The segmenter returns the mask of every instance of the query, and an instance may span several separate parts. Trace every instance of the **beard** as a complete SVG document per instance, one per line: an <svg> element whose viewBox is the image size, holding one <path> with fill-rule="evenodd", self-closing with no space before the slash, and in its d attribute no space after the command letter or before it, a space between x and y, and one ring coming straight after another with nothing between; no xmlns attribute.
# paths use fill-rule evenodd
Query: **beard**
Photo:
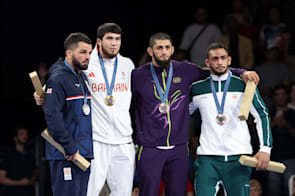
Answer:
<svg viewBox="0 0 295 196"><path fill-rule="evenodd" d="M218 71L215 69L213 69L212 67L210 68L213 74L219 76L223 75L224 74L228 71L229 68L228 67L223 71Z"/></svg>
<svg viewBox="0 0 295 196"><path fill-rule="evenodd" d="M106 50L103 46L102 44L101 49L102 51L105 56L105 58L112 58L116 57L119 51L118 51L115 53L111 53Z"/></svg>
<svg viewBox="0 0 295 196"><path fill-rule="evenodd" d="M79 70L87 70L88 66L88 64L86 65L82 65L73 55L72 60L72 62L75 68ZM88 62L90 61L88 60L84 60Z"/></svg>
<svg viewBox="0 0 295 196"><path fill-rule="evenodd" d="M28 140L24 140L16 139L15 142L17 144L25 146L28 144Z"/></svg>
<svg viewBox="0 0 295 196"><path fill-rule="evenodd" d="M171 56L167 59L169 60L163 60L165 61L161 60L154 55L154 59L157 64L162 67L169 67L171 60Z"/></svg>

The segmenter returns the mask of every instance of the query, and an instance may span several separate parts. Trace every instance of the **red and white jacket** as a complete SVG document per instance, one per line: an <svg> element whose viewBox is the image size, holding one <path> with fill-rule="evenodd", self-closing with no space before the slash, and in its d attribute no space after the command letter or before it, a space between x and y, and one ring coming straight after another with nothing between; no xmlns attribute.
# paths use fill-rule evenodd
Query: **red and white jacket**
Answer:
<svg viewBox="0 0 295 196"><path fill-rule="evenodd" d="M134 68L134 65L131 59L124 57L119 54L117 55L118 59L118 64L114 87L112 95L114 96L115 101L113 106L107 106L104 101L107 95L106 86L96 48L92 52L88 69L84 71L89 81L89 86L92 97L92 104L91 102L92 113L93 140L110 144L122 144L132 142L132 133L131 120L129 111L131 100L131 72ZM109 83L111 83L114 66L115 58L111 59L103 59Z"/></svg>

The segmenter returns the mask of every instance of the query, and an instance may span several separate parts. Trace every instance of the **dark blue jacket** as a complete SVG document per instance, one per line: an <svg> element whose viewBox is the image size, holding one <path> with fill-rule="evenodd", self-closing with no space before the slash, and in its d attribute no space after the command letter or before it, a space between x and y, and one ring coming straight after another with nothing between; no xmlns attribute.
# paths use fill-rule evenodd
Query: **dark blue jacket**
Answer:
<svg viewBox="0 0 295 196"><path fill-rule="evenodd" d="M49 78L46 85L45 109L44 107L45 117L49 132L56 142L58 142L64 149L66 155L72 155L78 150L82 156L89 159L93 158L92 132L91 117L91 111L89 115L84 115L82 111L82 107L84 100L83 92L81 86L82 85L88 98L87 102L90 107L90 93L85 83L86 77L81 71L80 75L73 73L70 68L68 68L63 60L59 59L51 68L49 72ZM65 160L64 156L54 147L48 143L46 145L46 156L47 160Z"/></svg>

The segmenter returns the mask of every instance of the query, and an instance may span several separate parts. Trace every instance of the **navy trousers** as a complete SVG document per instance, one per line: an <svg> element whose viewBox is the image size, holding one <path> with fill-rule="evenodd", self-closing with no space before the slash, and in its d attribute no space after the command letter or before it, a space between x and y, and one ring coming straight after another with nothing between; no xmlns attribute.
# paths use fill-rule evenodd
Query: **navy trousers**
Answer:
<svg viewBox="0 0 295 196"><path fill-rule="evenodd" d="M83 171L72 162L71 161L61 160L50 160L49 163L51 177L51 181L53 196L86 196L87 190L88 181L90 172L90 167L85 171ZM71 174L67 174L68 177L71 176L71 180L65 180L64 172L64 168L70 168L71 172ZM68 169L65 171L69 171Z"/></svg>

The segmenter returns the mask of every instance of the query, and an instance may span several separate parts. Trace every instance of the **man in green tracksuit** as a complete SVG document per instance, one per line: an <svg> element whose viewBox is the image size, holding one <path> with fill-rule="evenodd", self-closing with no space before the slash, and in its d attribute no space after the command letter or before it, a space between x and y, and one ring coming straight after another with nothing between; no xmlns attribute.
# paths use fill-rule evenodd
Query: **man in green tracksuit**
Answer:
<svg viewBox="0 0 295 196"><path fill-rule="evenodd" d="M246 166L242 166L238 161L242 154L246 154L251 155L253 152L250 140L251 140L249 131L246 121L240 121L238 115L245 86L244 82L240 78L229 71L228 67L231 62L231 58L228 54L228 50L224 45L217 43L212 43L207 50L207 58L205 62L211 71L210 77L192 84L191 91L192 101L190 105L190 112L191 114L198 108L200 112L202 121L200 140L197 150L197 154L199 158L195 161L196 170L195 183L195 190L197 195L206 196L214 196L218 190L218 184L222 183L228 196L249 196L250 188L249 182L251 173L251 168ZM250 112L254 116L260 144L259 152L255 156L258 160L257 170L263 170L267 168L270 158L270 153L272 145L272 138L268 110L265 105L257 90L256 90Z"/></svg>

